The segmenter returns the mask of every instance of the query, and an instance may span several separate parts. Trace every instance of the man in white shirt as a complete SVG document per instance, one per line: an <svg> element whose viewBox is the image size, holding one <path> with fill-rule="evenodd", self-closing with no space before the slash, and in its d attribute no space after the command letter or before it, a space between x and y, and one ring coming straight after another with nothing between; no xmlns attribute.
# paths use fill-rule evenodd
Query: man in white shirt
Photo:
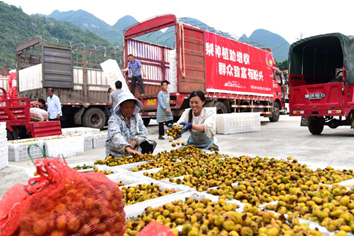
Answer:
<svg viewBox="0 0 354 236"><path fill-rule="evenodd" d="M60 118L62 115L61 105L60 100L58 97L59 96L54 95L54 91L52 88L48 88L47 92L48 96L47 101L47 105L48 109L47 109L49 121L51 121L60 120Z"/></svg>

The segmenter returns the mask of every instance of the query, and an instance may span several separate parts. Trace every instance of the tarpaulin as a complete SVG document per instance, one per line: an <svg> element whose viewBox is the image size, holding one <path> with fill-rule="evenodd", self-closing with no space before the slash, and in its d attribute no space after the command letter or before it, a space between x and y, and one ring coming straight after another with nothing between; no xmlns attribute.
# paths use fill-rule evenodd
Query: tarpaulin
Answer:
<svg viewBox="0 0 354 236"><path fill-rule="evenodd" d="M327 34L317 35L300 40L292 44L289 49L289 73L294 74L317 77L318 78L326 78L329 80L335 78L338 70L345 66L346 72L346 83L350 84L354 83L354 36L347 36L340 33L331 33Z"/></svg>

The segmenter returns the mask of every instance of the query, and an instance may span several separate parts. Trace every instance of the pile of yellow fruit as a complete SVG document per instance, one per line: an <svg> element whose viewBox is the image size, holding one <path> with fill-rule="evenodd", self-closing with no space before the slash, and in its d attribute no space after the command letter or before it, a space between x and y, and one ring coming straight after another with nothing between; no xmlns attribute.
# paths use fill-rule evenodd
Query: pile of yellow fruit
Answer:
<svg viewBox="0 0 354 236"><path fill-rule="evenodd" d="M295 222L290 222L282 215L275 216L273 212L262 211L257 208L250 205L246 205L243 212L237 212L238 205L234 203L228 203L223 199L219 199L219 203L213 202L209 199L205 199L198 201L191 197L184 200L177 200L159 207L154 208L150 207L146 208L144 213L133 219L127 220L126 225L126 231L125 236L130 236L135 235L145 227L150 222L154 220L171 228L174 235L179 236L206 236L210 235L229 236L248 236L257 235L264 236L268 235L272 236L283 235L322 235L318 230L310 230L308 224L300 224ZM180 227L178 231L177 227Z"/></svg>
<svg viewBox="0 0 354 236"><path fill-rule="evenodd" d="M126 205L128 205L136 203L141 202L163 196L178 192L174 189L167 189L161 190L159 186L157 184L152 183L148 184L142 184L134 186L120 188L123 195L123 201L124 201Z"/></svg>
<svg viewBox="0 0 354 236"><path fill-rule="evenodd" d="M154 155L150 154L143 154L142 156L136 155L135 155L132 157L129 156L120 158L117 157L109 156L105 159L103 160L97 160L93 163L96 165L100 165L115 166L127 164L144 161L152 160L155 158Z"/></svg>

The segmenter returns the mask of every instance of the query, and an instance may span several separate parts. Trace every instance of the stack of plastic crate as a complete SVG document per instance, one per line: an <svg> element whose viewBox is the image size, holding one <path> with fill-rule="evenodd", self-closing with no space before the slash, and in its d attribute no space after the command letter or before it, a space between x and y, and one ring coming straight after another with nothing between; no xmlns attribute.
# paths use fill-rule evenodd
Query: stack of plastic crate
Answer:
<svg viewBox="0 0 354 236"><path fill-rule="evenodd" d="M101 130L94 128L83 127L80 127L76 128L66 128L62 129L62 134L65 135L72 135L77 136L75 135L80 135L84 136L84 149L85 151L93 148L93 134L98 132Z"/></svg>
<svg viewBox="0 0 354 236"><path fill-rule="evenodd" d="M31 147L29 151L30 154L33 159L43 157L42 150L44 147L44 141L39 139L22 139L24 140L13 141L9 141L8 144L8 149L9 161L13 161L17 162L18 161L29 160L30 158L29 154L28 153L28 148L31 146ZM35 147L30 145L34 145L35 143Z"/></svg>
<svg viewBox="0 0 354 236"><path fill-rule="evenodd" d="M46 139L42 139L44 140L44 145L47 157L55 157L59 155L63 155L64 157L80 155L84 153L84 136L68 136L66 137L54 137Z"/></svg>
<svg viewBox="0 0 354 236"><path fill-rule="evenodd" d="M4 122L0 122L0 169L2 169L8 166L8 155L7 142L7 138L6 123Z"/></svg>
<svg viewBox="0 0 354 236"><path fill-rule="evenodd" d="M75 128L62 128L62 134L65 135L70 135L79 134L86 133L84 134L88 133L99 132L100 130L100 129L84 127L77 127Z"/></svg>
<svg viewBox="0 0 354 236"><path fill-rule="evenodd" d="M216 117L216 130L218 134L232 134L250 132L256 132L261 130L260 119L260 114L258 113L232 113L228 114L218 114Z"/></svg>
<svg viewBox="0 0 354 236"><path fill-rule="evenodd" d="M107 132L96 132L98 133L93 133L93 148L96 148L105 147L106 138Z"/></svg>

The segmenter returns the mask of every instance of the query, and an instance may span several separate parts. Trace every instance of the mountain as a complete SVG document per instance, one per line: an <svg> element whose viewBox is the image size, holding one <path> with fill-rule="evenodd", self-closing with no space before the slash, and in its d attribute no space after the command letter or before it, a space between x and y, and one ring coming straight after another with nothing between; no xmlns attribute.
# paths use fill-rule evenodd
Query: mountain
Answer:
<svg viewBox="0 0 354 236"><path fill-rule="evenodd" d="M139 22L132 16L128 15L121 18L112 26L111 26L89 13L82 10L75 11L61 12L56 10L48 16L54 18L54 19L68 21L84 29L87 29L100 35L115 45L122 46L123 40L123 34L125 29ZM212 27L197 19L189 17L183 17L178 20L195 27L210 31L222 36L245 42L258 47L267 47L272 49L274 58L280 62L288 59L288 52L290 44L283 38L279 35L263 29L255 30L249 38L244 34L241 38L226 32L222 32ZM137 39L170 47L174 47L175 40L173 37L174 27L170 27L166 30L153 32L149 34L140 36Z"/></svg>
<svg viewBox="0 0 354 236"><path fill-rule="evenodd" d="M1 1L0 2L0 49L0 68L15 68L15 53L16 45L27 39L37 35L41 35L43 40L53 40L50 42L55 42L54 39L58 39L59 43L63 44L69 41L73 43L80 42L90 45L112 47L112 44L98 35L88 30L83 30L76 26L70 23L51 19L53 18L42 17L38 15L28 15L15 6L7 4Z"/></svg>
<svg viewBox="0 0 354 236"><path fill-rule="evenodd" d="M257 29L248 37L244 34L240 39L240 41L249 42L255 42L263 46L263 47L270 48L276 61L281 62L288 59L288 53L290 45L284 38L279 35L263 29Z"/></svg>
<svg viewBox="0 0 354 236"><path fill-rule="evenodd" d="M139 22L133 17L128 15L123 17L117 21L115 25L111 26L90 13L82 10L61 12L55 9L48 17L58 20L69 22L85 30L89 30L101 36L110 42L115 45L122 46L123 38L122 32L126 28Z"/></svg>
<svg viewBox="0 0 354 236"><path fill-rule="evenodd" d="M117 42L117 45L123 45L124 35L123 36L123 31L127 28L139 22L133 17L129 15L126 15L118 20L112 27L112 28L116 34L114 36L115 38L110 40L113 41L113 39L116 44Z"/></svg>
<svg viewBox="0 0 354 236"><path fill-rule="evenodd" d="M115 30L119 32L122 31L128 27L129 27L139 22L133 17L129 15L126 15L118 20L112 27Z"/></svg>

